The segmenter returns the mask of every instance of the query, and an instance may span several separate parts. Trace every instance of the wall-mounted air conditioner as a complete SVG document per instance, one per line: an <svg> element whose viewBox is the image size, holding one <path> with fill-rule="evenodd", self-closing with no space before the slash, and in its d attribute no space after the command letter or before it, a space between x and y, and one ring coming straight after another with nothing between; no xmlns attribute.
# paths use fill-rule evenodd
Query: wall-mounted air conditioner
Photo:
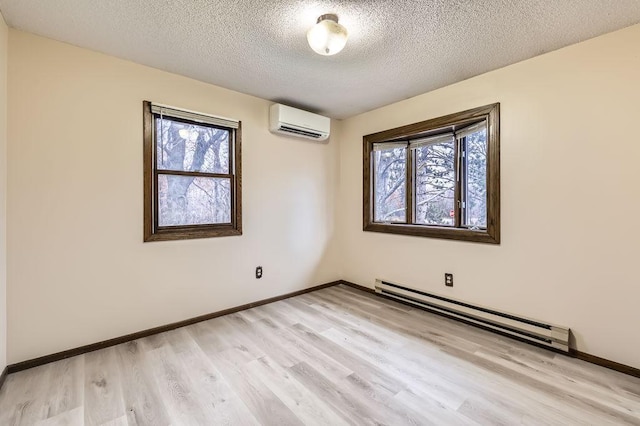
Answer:
<svg viewBox="0 0 640 426"><path fill-rule="evenodd" d="M330 136L330 118L280 104L273 104L270 108L270 131L274 133L320 141L325 140Z"/></svg>

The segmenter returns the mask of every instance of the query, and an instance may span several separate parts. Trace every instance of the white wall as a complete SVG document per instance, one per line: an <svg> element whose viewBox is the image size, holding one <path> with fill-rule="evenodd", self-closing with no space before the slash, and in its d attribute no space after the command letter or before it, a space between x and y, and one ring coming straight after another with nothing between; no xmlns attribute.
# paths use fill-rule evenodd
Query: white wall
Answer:
<svg viewBox="0 0 640 426"><path fill-rule="evenodd" d="M268 107L270 102L18 31L9 30L8 265L8 351L9 364L254 301L338 279L336 259L329 251L332 239L337 188L338 141L325 144L274 136L268 132ZM143 243L142 100L147 100L242 120L243 155L243 236L183 241ZM264 278L255 280L254 271L257 265L264 266Z"/></svg>
<svg viewBox="0 0 640 426"><path fill-rule="evenodd" d="M572 327L579 350L640 368L639 310L640 276L637 272L640 206L640 144L636 128L640 115L640 24L453 85L343 121L340 145L341 179L339 235L344 279L372 287L376 277ZM362 136L371 133L495 102L501 102L502 242L499 246L362 232ZM447 289L442 281L444 272L455 273L455 287Z"/></svg>
<svg viewBox="0 0 640 426"><path fill-rule="evenodd" d="M7 311L6 288L7 277L6 268L6 260L7 256L6 245L7 238L6 225L7 216L6 211L7 177L7 164L6 160L7 146L7 67L8 45L8 28L1 13L0 14L0 374L7 364Z"/></svg>

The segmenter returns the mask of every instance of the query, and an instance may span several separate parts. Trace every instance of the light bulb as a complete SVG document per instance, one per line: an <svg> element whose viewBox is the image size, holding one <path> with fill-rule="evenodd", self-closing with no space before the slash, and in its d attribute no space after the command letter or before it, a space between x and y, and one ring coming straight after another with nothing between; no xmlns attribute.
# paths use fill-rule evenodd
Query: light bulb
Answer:
<svg viewBox="0 0 640 426"><path fill-rule="evenodd" d="M312 27L307 33L307 39L310 46L315 52L321 55L333 55L341 51L344 47L348 37L348 33L345 27L338 23L338 15L330 14L319 16L317 24Z"/></svg>

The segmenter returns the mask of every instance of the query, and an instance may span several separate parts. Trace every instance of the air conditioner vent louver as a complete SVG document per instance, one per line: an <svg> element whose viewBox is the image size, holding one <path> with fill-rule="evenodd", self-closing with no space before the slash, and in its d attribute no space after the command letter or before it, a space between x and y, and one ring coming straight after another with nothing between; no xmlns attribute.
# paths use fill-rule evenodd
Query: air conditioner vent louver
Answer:
<svg viewBox="0 0 640 426"><path fill-rule="evenodd" d="M280 104L273 104L270 108L270 115L269 130L273 133L319 141L326 140L330 134L330 118Z"/></svg>
<svg viewBox="0 0 640 426"><path fill-rule="evenodd" d="M290 133L306 136L311 137L316 139L322 137L322 133L313 132L301 129L299 129L283 125L279 126L280 131Z"/></svg>

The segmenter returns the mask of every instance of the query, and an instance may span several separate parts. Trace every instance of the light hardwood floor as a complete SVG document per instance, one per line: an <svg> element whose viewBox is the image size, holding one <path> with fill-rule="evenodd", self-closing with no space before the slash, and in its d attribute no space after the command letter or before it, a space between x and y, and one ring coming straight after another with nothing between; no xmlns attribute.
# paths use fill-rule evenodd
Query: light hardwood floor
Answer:
<svg viewBox="0 0 640 426"><path fill-rule="evenodd" d="M354 425L451 425L500 424L601 425L640 424L640 380L575 359L541 349L346 287L337 286L10 375L0 393L0 425L258 425Z"/></svg>

